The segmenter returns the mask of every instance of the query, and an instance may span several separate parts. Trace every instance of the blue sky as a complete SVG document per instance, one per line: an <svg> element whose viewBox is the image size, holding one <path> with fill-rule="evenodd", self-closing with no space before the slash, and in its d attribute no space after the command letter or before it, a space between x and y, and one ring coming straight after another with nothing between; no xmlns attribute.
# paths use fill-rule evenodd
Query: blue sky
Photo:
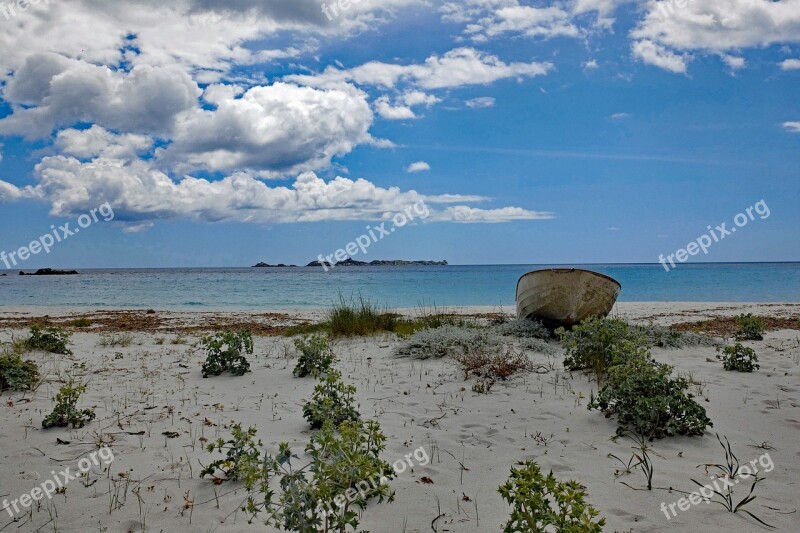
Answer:
<svg viewBox="0 0 800 533"><path fill-rule="evenodd" d="M318 2L180 0L166 7L154 2L107 2L103 7L77 0L35 5L0 18L0 251L12 252L65 223L107 202L115 211L114 221L100 222L20 264L24 267L91 267L245 266L260 261L302 264L343 247L374 225L422 199L430 208L430 216L394 233L355 258L445 259L458 264L656 262L660 254L670 254L763 199L771 211L692 261L788 261L800 259L800 181L800 0L734 0L679 3L616 0L427 2L418 0L363 0L328 21Z"/></svg>

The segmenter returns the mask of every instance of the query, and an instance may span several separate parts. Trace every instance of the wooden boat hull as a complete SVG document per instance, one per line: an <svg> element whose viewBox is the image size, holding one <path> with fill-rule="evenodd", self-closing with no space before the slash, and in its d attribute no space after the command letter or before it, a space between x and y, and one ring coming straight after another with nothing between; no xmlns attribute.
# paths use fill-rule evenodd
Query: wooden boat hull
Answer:
<svg viewBox="0 0 800 533"><path fill-rule="evenodd" d="M552 328L572 325L593 316L607 316L611 311L621 290L621 284L608 276L587 270L575 269L548 269L528 273L522 276L518 282L516 291L517 313L519 318L537 320Z"/></svg>

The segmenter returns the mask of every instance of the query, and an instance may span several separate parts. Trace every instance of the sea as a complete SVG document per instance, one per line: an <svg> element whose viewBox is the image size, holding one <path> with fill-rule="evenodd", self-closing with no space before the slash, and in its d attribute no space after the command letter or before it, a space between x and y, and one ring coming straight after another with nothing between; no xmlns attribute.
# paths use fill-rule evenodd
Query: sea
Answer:
<svg viewBox="0 0 800 533"><path fill-rule="evenodd" d="M271 310L327 307L343 298L348 301L361 297L382 308L396 308L514 305L516 283L520 276L536 269L573 267L598 271L616 279L623 285L619 301L762 302L800 302L800 263L705 263L680 265L667 273L659 264L420 266L416 267L340 267L327 271L316 267L272 268L81 269L77 276L19 276L17 271L0 271L0 300L0 306L33 306L111 309L147 308L167 310Z"/></svg>

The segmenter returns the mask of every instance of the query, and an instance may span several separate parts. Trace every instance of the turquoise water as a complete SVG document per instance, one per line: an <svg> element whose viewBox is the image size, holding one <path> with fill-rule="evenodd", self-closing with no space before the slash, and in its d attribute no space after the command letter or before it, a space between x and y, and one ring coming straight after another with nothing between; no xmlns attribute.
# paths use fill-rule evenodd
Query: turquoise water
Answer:
<svg viewBox="0 0 800 533"><path fill-rule="evenodd" d="M318 268L260 269L148 269L82 270L80 276L38 277L19 276L16 271L8 271L8 276L0 278L0 305L70 306L95 308L234 309L318 308L328 306L342 294L346 297L361 294L375 303L391 307L415 307L419 304L445 306L479 305L484 306L513 305L516 282L522 274L547 265L501 265L493 266L402 267L344 267L326 272ZM668 273L659 265L580 265L614 277L623 285L620 301L699 301L800 302L800 263L749 263L682 265Z"/></svg>

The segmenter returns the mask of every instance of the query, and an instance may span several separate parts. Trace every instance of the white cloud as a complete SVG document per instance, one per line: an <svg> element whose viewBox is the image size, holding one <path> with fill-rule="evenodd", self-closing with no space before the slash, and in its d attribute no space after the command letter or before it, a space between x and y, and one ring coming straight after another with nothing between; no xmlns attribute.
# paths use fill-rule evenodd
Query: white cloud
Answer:
<svg viewBox="0 0 800 533"><path fill-rule="evenodd" d="M781 70L787 71L796 70L800 70L800 59L787 59L780 63Z"/></svg>
<svg viewBox="0 0 800 533"><path fill-rule="evenodd" d="M341 176L327 182L310 172L300 175L290 187L272 187L245 173L236 173L216 182L187 176L177 182L143 160L127 161L100 157L88 162L65 156L51 156L43 159L36 167L37 185L22 189L0 180L0 200L7 201L22 198L30 198L49 203L52 216L74 217L101 203L109 202L115 210L115 220L129 225L129 231L139 231L155 220L181 218L204 222L231 221L267 223L317 222L335 220L382 220L422 199L430 206L482 202L488 198L471 195L423 195L413 190L402 191L397 187L383 188L363 179L352 180ZM457 204L439 211L432 208L432 220L462 222L497 222L545 218L542 214L515 207L484 210Z"/></svg>
<svg viewBox="0 0 800 533"><path fill-rule="evenodd" d="M519 62L507 64L495 56L483 53L471 48L460 48L449 51L442 56L432 55L423 64L409 65L392 64L374 61L348 70L342 70L329 66L324 72L314 75L292 75L285 77L289 81L315 87L338 87L345 83L351 82L357 85L372 85L392 89L402 82L424 89L441 89L475 85L486 85L502 79L531 77L545 75L553 69L553 64L536 62L526 63Z"/></svg>
<svg viewBox="0 0 800 533"><path fill-rule="evenodd" d="M742 57L735 56L724 54L720 57L733 72L742 69L746 67L746 60Z"/></svg>
<svg viewBox="0 0 800 533"><path fill-rule="evenodd" d="M55 140L55 146L61 153L74 156L80 159L91 159L99 156L117 159L130 159L135 158L139 155L150 151L153 145L153 139L149 136L130 134L123 134L117 135L97 125L85 130L69 129L60 131Z"/></svg>
<svg viewBox="0 0 800 533"><path fill-rule="evenodd" d="M613 114L608 117L612 120L618 121L623 120L630 118L630 114L629 113L622 112L620 113L616 113Z"/></svg>
<svg viewBox="0 0 800 533"><path fill-rule="evenodd" d="M374 103L376 112L383 118L389 120L400 120L413 119L418 118L414 112L409 106L392 104L388 96L381 96Z"/></svg>
<svg viewBox="0 0 800 533"><path fill-rule="evenodd" d="M554 214L547 212L538 212L526 210L521 208L511 207L484 210L467 206L451 206L438 213L433 214L432 220L444 220L465 223L495 223L508 222L520 220L546 220L554 218Z"/></svg>
<svg viewBox="0 0 800 533"><path fill-rule="evenodd" d="M0 135L23 135L30 138L48 137L55 128L88 121L115 130L160 135L168 135L177 114L195 107L201 91L195 82L182 70L175 67L138 66L127 73L54 54L32 54L2 90L3 98L14 106L14 113L0 121Z"/></svg>
<svg viewBox="0 0 800 533"><path fill-rule="evenodd" d="M431 169L430 165L426 162L422 161L418 161L413 163L407 167L406 172L409 173L415 173L427 171L430 171Z"/></svg>
<svg viewBox="0 0 800 533"><path fill-rule="evenodd" d="M587 61L583 63L583 68L587 70L594 70L599 68L599 64L596 60L592 59Z"/></svg>
<svg viewBox="0 0 800 533"><path fill-rule="evenodd" d="M632 32L634 54L646 62L676 73L683 73L690 58L687 53L694 52L722 54L726 52L781 43L800 43L800 0L713 0L693 1L681 4L670 0L647 0L645 16ZM734 60L734 65L739 65L738 60Z"/></svg>
<svg viewBox="0 0 800 533"><path fill-rule="evenodd" d="M800 133L800 121L796 121L798 122L785 122L783 123L783 127L788 131L792 133Z"/></svg>
<svg viewBox="0 0 800 533"><path fill-rule="evenodd" d="M239 90L214 87L206 97L216 104L216 110L196 109L177 118L171 145L157 153L157 158L163 164L183 171L199 168L215 171L254 170L264 177L278 177L324 167L330 164L332 158L349 153L358 144L369 143L372 139L368 132L373 120L373 115L364 93L352 88L321 90L278 82L273 85L253 87L238 97Z"/></svg>
<svg viewBox="0 0 800 533"><path fill-rule="evenodd" d="M561 36L568 37L577 37L581 34L576 26L571 23L571 14L557 6L543 7L535 7L516 4L493 9L487 15L466 26L465 33L478 43L506 33L518 34L527 37L533 37L552 38Z"/></svg>
<svg viewBox="0 0 800 533"><path fill-rule="evenodd" d="M674 73L687 73L687 57L674 53L665 47L648 40L641 40L633 43L633 53L646 63L654 65Z"/></svg>
<svg viewBox="0 0 800 533"><path fill-rule="evenodd" d="M494 107L496 102L495 98L491 97L479 97L472 99L468 100L464 103L468 106L467 107L475 109L486 108Z"/></svg>

